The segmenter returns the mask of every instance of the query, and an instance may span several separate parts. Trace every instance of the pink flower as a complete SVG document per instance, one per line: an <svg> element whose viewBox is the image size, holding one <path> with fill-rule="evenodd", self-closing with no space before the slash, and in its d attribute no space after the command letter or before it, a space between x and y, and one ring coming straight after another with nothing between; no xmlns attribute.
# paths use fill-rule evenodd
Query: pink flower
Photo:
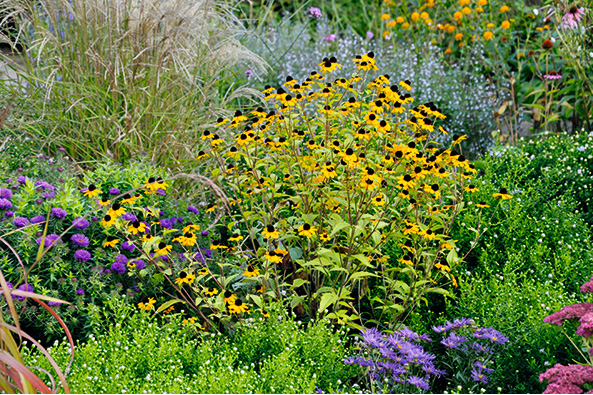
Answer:
<svg viewBox="0 0 593 395"><path fill-rule="evenodd" d="M579 319L589 313L593 313L593 303L579 303L562 307L561 310L548 316L544 318L544 322L560 326L566 320L577 318Z"/></svg>
<svg viewBox="0 0 593 395"><path fill-rule="evenodd" d="M336 34L332 33L330 34L322 40L324 40L328 42L330 42L335 40L339 37Z"/></svg>
<svg viewBox="0 0 593 395"><path fill-rule="evenodd" d="M590 281L589 281L585 283L581 286L580 291L583 293L589 293L593 292L593 277L591 277Z"/></svg>
<svg viewBox="0 0 593 395"><path fill-rule="evenodd" d="M576 29L578 26L578 24L582 19L585 14L583 9L573 5L568 9L566 13L562 18L562 27L567 28Z"/></svg>
<svg viewBox="0 0 593 395"><path fill-rule="evenodd" d="M576 333L578 335L582 337L589 337L593 336L593 312L589 312L581 317L579 321L580 321L581 325L577 328Z"/></svg>
<svg viewBox="0 0 593 395"><path fill-rule="evenodd" d="M551 79L556 80L562 78L562 75L553 70L547 74L542 77L546 79Z"/></svg>
<svg viewBox="0 0 593 395"><path fill-rule="evenodd" d="M549 384L543 394L578 394L583 393L583 389L580 386L588 382L593 382L593 367L586 365L574 365L564 366L560 364L556 364L553 368L548 369L545 373L540 374L539 378L540 382L547 380Z"/></svg>

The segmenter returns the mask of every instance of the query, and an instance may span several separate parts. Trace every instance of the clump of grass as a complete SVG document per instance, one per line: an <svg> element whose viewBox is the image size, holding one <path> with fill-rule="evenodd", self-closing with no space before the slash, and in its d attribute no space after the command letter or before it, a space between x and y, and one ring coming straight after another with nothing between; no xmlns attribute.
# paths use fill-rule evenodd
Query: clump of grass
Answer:
<svg viewBox="0 0 593 395"><path fill-rule="evenodd" d="M265 64L259 57L242 46L237 39L243 28L222 2L207 0L186 2L178 0L150 1L126 0L51 0L40 2L29 0L0 0L0 15L7 15L0 23L0 27L14 20L19 31L11 36L0 36L0 41L9 42L15 49L20 43L24 47L22 67L16 68L18 84L0 84L3 96L14 97L13 118L20 119L19 127L42 140L46 146L54 143L64 146L71 157L83 161L94 161L108 156L122 162L140 152L148 153L152 160L167 165L179 165L192 156L195 142L200 131L214 118L225 113L224 108L234 99L256 95L252 90L240 87L235 90L236 72L240 67L263 70Z"/></svg>

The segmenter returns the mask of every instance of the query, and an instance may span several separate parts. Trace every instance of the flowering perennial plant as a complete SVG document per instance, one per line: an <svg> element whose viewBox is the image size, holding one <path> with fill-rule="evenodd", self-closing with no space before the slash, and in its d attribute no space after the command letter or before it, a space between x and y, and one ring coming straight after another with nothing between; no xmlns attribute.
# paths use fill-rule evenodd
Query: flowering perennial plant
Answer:
<svg viewBox="0 0 593 395"><path fill-rule="evenodd" d="M342 67L334 57L322 59L319 70L300 82L289 76L280 88L266 87L263 92L270 108L237 113L230 119L219 119L217 131L204 131L202 139L207 146L198 156L211 158L210 178L229 188L232 212L228 229L234 236L211 247L220 256L232 256L246 274L244 289L252 289L247 298L264 310L267 298L287 298L299 315L314 317L327 309L330 317L346 323L360 320L359 302L368 295L369 281L379 280L377 286L386 297L371 299L373 317L390 316L396 326L427 292L446 292L441 286L457 283L453 270L459 260L454 242L447 235L456 214L463 209L463 193L477 169L457 150L464 136L454 136L454 146L440 148L434 139L448 132L437 124L445 117L433 103L415 104L409 81L393 80L387 74L367 81L366 74L377 69L375 55L371 52L352 59L359 72L348 79L333 74ZM381 251L387 241L395 242L401 249L393 261ZM214 273L208 273L206 281L222 283ZM222 142L221 135L233 136L228 143Z"/></svg>

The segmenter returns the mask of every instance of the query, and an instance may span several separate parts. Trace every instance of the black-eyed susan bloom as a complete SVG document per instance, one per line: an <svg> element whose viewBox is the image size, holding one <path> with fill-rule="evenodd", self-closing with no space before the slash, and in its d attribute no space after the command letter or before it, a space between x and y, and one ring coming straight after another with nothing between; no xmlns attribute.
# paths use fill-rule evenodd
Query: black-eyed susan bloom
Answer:
<svg viewBox="0 0 593 395"><path fill-rule="evenodd" d="M279 232L277 231L273 225L270 224L265 227L262 232L263 236L267 239L278 239L280 236Z"/></svg>
<svg viewBox="0 0 593 395"><path fill-rule="evenodd" d="M419 234L420 230L417 224L412 223L406 220L406 224L404 227L403 231L404 235L413 234Z"/></svg>
<svg viewBox="0 0 593 395"><path fill-rule="evenodd" d="M264 255L267 260L272 263L278 263L282 262L282 256L281 256L274 251L270 252L266 252L265 255Z"/></svg>
<svg viewBox="0 0 593 395"><path fill-rule="evenodd" d="M204 288L203 293L207 296L213 296L219 293L218 289L211 287L209 287L205 289Z"/></svg>
<svg viewBox="0 0 593 395"><path fill-rule="evenodd" d="M261 284L257 285L254 289L255 292L260 293L264 293L266 289L264 284Z"/></svg>
<svg viewBox="0 0 593 395"><path fill-rule="evenodd" d="M476 207L481 208L488 208L491 206L489 205L484 202L481 202L476 204Z"/></svg>
<svg viewBox="0 0 593 395"><path fill-rule="evenodd" d="M108 236L106 240L103 244L103 247L110 247L114 248L120 241L119 239L114 236Z"/></svg>
<svg viewBox="0 0 593 395"><path fill-rule="evenodd" d="M155 257L166 255L171 251L172 247L172 245L169 245L164 242L160 242L155 250Z"/></svg>
<svg viewBox="0 0 593 395"><path fill-rule="evenodd" d="M494 193L493 196L494 198L498 198L504 200L509 200L513 198L513 196L509 194L505 188L501 188L499 192L498 193Z"/></svg>
<svg viewBox="0 0 593 395"><path fill-rule="evenodd" d="M229 241L232 242L237 242L243 239L243 238L244 237L237 233L233 233L231 238L230 236Z"/></svg>
<svg viewBox="0 0 593 395"><path fill-rule="evenodd" d="M261 309L260 312L261 315L266 318L269 318L270 316L269 312L268 312L265 310Z"/></svg>
<svg viewBox="0 0 593 395"><path fill-rule="evenodd" d="M231 314L237 314L244 313L249 311L249 306L239 299L237 299L230 303L228 307Z"/></svg>
<svg viewBox="0 0 593 395"><path fill-rule="evenodd" d="M94 185L95 184L90 184L83 192L84 195L90 198L93 198L99 194L103 192Z"/></svg>
<svg viewBox="0 0 593 395"><path fill-rule="evenodd" d="M318 228L307 223L305 223L298 228L298 234L305 237L310 238L316 233L317 229Z"/></svg>
<svg viewBox="0 0 593 395"><path fill-rule="evenodd" d="M102 206L106 206L110 204L111 204L111 200L103 197L98 202L99 205Z"/></svg>
<svg viewBox="0 0 593 395"><path fill-rule="evenodd" d="M387 203L386 202L382 193L378 195L374 197L373 196L372 203L373 205L378 207L383 206Z"/></svg>
<svg viewBox="0 0 593 395"><path fill-rule="evenodd" d="M153 308L156 301L154 298L149 298L146 304L142 302L138 303L138 307L142 310L144 311L148 311L152 309Z"/></svg>
<svg viewBox="0 0 593 395"><path fill-rule="evenodd" d="M116 218L126 213L126 209L123 207L118 203L114 203L108 211L107 214L111 216L112 218Z"/></svg>
<svg viewBox="0 0 593 395"><path fill-rule="evenodd" d="M179 272L179 277L175 279L175 283L180 287L185 283L190 284L194 281L196 277L193 273L188 273L184 271Z"/></svg>
<svg viewBox="0 0 593 395"><path fill-rule="evenodd" d="M400 262L407 265L413 266L413 259L411 255L408 254L403 257L399 259L399 263Z"/></svg>
<svg viewBox="0 0 593 395"><path fill-rule="evenodd" d="M145 223L138 220L133 221L128 227L128 232L129 232L135 235L139 233L144 233L146 230L146 225Z"/></svg>
<svg viewBox="0 0 593 395"><path fill-rule="evenodd" d="M183 246L193 246L196 244L197 240L196 235L191 232L187 232L182 235L177 237L172 240L174 242L178 242Z"/></svg>
<svg viewBox="0 0 593 395"><path fill-rule="evenodd" d="M255 269L251 266L248 266L246 270L243 272L243 276L248 277L254 277L259 275L259 269Z"/></svg>
<svg viewBox="0 0 593 395"><path fill-rule="evenodd" d="M223 301L225 304L229 304L234 302L237 298L236 299L236 295L229 291L225 291L223 295Z"/></svg>
<svg viewBox="0 0 593 395"><path fill-rule="evenodd" d="M465 191L469 193L474 193L479 191L479 190L475 185L471 184L464 188Z"/></svg>
<svg viewBox="0 0 593 395"><path fill-rule="evenodd" d="M104 216L101 222L102 226L106 228L108 228L112 226L116 221L116 218L111 216L111 215L108 214Z"/></svg>

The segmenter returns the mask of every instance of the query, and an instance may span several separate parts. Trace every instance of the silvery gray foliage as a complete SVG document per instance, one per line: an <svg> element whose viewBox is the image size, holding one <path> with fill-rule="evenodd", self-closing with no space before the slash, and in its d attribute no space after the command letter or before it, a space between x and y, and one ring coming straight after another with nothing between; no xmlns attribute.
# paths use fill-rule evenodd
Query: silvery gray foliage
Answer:
<svg viewBox="0 0 593 395"><path fill-rule="evenodd" d="M466 64L448 65L444 62L441 50L428 44L420 46L414 44L393 46L389 41L364 38L352 32L335 32L326 20L302 22L293 22L285 19L277 26L268 28L251 36L247 44L248 48L264 58L272 68L267 74L254 76L262 83L276 86L284 82L289 75L298 80L306 78L312 70L318 70L318 64L325 57L335 56L342 66L340 76L350 76L357 71L351 60L357 55L370 51L374 52L379 70L378 74L389 74L392 81L408 80L412 82L413 95L418 103L433 102L448 116L444 126L453 134L468 134L473 153L484 152L492 143L491 131L496 130L496 123L493 117L494 109L501 105L505 98L478 72L483 52L478 48L465 60ZM337 38L331 41L326 40L332 34L337 34Z"/></svg>

